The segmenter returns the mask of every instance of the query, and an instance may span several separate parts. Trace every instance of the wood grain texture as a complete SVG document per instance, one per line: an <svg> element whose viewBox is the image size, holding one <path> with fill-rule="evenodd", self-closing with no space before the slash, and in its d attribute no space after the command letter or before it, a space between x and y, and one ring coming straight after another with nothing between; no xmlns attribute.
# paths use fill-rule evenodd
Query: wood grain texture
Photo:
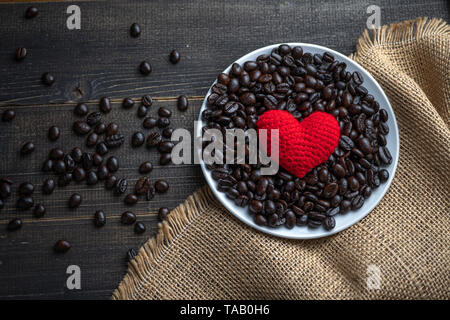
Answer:
<svg viewBox="0 0 450 320"><path fill-rule="evenodd" d="M0 3L0 112L12 106L18 115L12 123L0 123L0 176L9 176L17 183L28 181L39 184L46 178L39 170L50 148L58 146L67 151L85 141L73 135L70 128L75 117L71 111L77 101L89 101L91 111L97 110L97 100L104 95L114 98L114 111L105 117L105 122L116 121L127 138L125 147L113 152L119 158L121 167L118 175L126 177L132 182L138 178L137 166L146 159L157 164L157 153L142 148L132 152L128 141L136 129L149 133L141 127L142 121L135 116L136 106L131 110L123 110L120 106L121 99L128 96L136 98L148 93L157 98L150 112L153 116L160 105L173 109L172 126L193 129L193 120L197 118L203 96L219 72L242 55L257 48L274 43L299 41L320 44L347 54L354 52L356 40L366 26L368 1L274 1L270 0L248 1L177 1L107 1L76 2L82 11L82 30L71 31L66 28L66 2L37 3L41 13L35 19L25 20L22 15L29 4ZM200 168L194 165L156 167L149 176L153 180L164 176L170 183L172 192L157 197L151 202L141 201L133 209L149 228L144 235L137 236L130 227L119 224L119 214L127 208L120 197L115 197L100 185L92 186L71 184L49 196L43 196L38 186L34 201L46 203L48 214L42 219L35 219L30 212L18 212L14 209L15 191L0 214L0 299L29 298L45 299L58 298L88 299L109 298L126 270L125 253L130 248L137 248L157 230L156 210L162 206L174 207L204 183ZM391 1L384 0L377 3L381 8L382 24L425 16L449 19L448 3L439 0ZM82 290L66 290L66 267L71 264L80 265L82 272ZM58 238L68 238L74 247L65 255L55 255L51 247ZM97 209L104 209L109 223L103 228L97 230L92 223L92 216ZM6 221L17 216L25 218L25 226L17 232L5 232ZM75 190L83 196L83 205L76 210L67 210L66 201ZM185 113L177 112L175 99L180 93L191 97L190 109ZM37 150L26 158L20 157L17 150L27 140L36 142ZM51 143L46 138L47 130L53 124L63 129L61 140ZM142 77L136 68L143 59L150 61L154 70L149 77ZM48 71L55 75L56 81L52 87L44 87L40 81L41 74ZM15 48L26 46L29 52L25 60L19 63L13 59ZM143 29L140 38L131 38L128 33L129 26L137 21ZM168 53L176 47L183 57L178 65L168 63Z"/></svg>

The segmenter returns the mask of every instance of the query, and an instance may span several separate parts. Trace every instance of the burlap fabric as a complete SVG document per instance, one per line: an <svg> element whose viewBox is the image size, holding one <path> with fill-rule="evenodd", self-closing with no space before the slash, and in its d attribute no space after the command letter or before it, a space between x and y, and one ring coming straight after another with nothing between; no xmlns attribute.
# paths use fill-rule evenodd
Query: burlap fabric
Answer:
<svg viewBox="0 0 450 320"><path fill-rule="evenodd" d="M257 232L238 221L220 205L207 187L196 192L172 212L155 239L151 239L141 248L137 257L129 264L129 271L113 295L114 299L379 299L448 299L450 284L450 222L449 183L450 141L449 120L450 88L450 27L441 20L419 19L381 28L371 36L367 32L359 39L356 53L352 57L370 72L382 86L395 110L400 132L400 159L395 179L384 199L365 219L350 228L331 237L308 241L298 241L276 238Z"/></svg>

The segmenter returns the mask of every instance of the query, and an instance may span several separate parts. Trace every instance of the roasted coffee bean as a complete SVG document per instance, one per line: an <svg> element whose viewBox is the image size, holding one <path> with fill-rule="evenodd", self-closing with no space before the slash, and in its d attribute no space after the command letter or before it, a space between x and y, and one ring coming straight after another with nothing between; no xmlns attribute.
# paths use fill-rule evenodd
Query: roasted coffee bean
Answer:
<svg viewBox="0 0 450 320"><path fill-rule="evenodd" d="M151 186L151 183L149 178L147 177L142 177L138 179L135 185L135 191L137 195L144 195L148 191Z"/></svg>
<svg viewBox="0 0 450 320"><path fill-rule="evenodd" d="M106 128L106 135L108 136L112 136L117 134L119 130L119 126L116 123L112 122L111 123L110 122Z"/></svg>
<svg viewBox="0 0 450 320"><path fill-rule="evenodd" d="M21 61L22 60L26 57L27 53L27 49L22 47L16 49L15 58L17 61Z"/></svg>
<svg viewBox="0 0 450 320"><path fill-rule="evenodd" d="M83 103L78 103L74 109L74 113L78 116L85 116L89 113L87 105Z"/></svg>
<svg viewBox="0 0 450 320"><path fill-rule="evenodd" d="M0 199L5 199L9 197L10 197L11 193L11 185L9 183L1 182L0 185Z"/></svg>
<svg viewBox="0 0 450 320"><path fill-rule="evenodd" d="M158 110L158 115L161 117L167 117L167 118L171 117L172 113L168 108L164 107L160 107Z"/></svg>
<svg viewBox="0 0 450 320"><path fill-rule="evenodd" d="M76 193L74 193L69 199L68 204L69 208L73 208L72 209L79 207L82 201L82 198L80 194Z"/></svg>
<svg viewBox="0 0 450 320"><path fill-rule="evenodd" d="M35 206L33 213L36 218L40 218L44 216L46 212L46 210L45 206L41 203L40 203Z"/></svg>
<svg viewBox="0 0 450 320"><path fill-rule="evenodd" d="M261 214L257 214L254 216L254 220L256 224L262 226L266 226L267 224L267 220L265 216Z"/></svg>
<svg viewBox="0 0 450 320"><path fill-rule="evenodd" d="M149 201L153 199L155 194L155 188L152 186L150 186L145 196L147 201Z"/></svg>
<svg viewBox="0 0 450 320"><path fill-rule="evenodd" d="M7 230L10 231L15 231L21 228L23 224L22 220L19 218L15 218L11 220L10 220L7 226Z"/></svg>
<svg viewBox="0 0 450 320"><path fill-rule="evenodd" d="M68 252L71 248L71 244L66 240L59 240L55 243L54 247L54 251L57 253L64 253Z"/></svg>
<svg viewBox="0 0 450 320"><path fill-rule="evenodd" d="M123 144L124 140L124 136L120 134L113 134L115 135L107 136L104 141L107 147L110 148L117 148L121 146Z"/></svg>
<svg viewBox="0 0 450 320"><path fill-rule="evenodd" d="M53 85L55 81L55 77L51 74L48 71L41 76L41 79L42 83L48 86L49 86Z"/></svg>
<svg viewBox="0 0 450 320"><path fill-rule="evenodd" d="M159 207L158 214L159 220L162 221L166 220L168 215L170 212L170 210L166 207L161 207L160 209Z"/></svg>
<svg viewBox="0 0 450 320"><path fill-rule="evenodd" d="M161 193L166 193L169 188L169 183L168 185L167 181L160 179L161 180L157 180L154 185L156 192Z"/></svg>
<svg viewBox="0 0 450 320"><path fill-rule="evenodd" d="M177 100L177 108L182 112L186 111L187 110L189 105L188 98L184 95L180 95Z"/></svg>
<svg viewBox="0 0 450 320"><path fill-rule="evenodd" d="M88 170L92 169L93 165L93 158L92 154L88 153L83 153L81 160L82 167L86 170Z"/></svg>
<svg viewBox="0 0 450 320"><path fill-rule="evenodd" d="M4 208L4 202L0 197L0 210Z"/></svg>
<svg viewBox="0 0 450 320"><path fill-rule="evenodd" d="M103 211L101 210L99 210L95 212L94 217L94 225L99 228L104 226L106 223L106 217Z"/></svg>
<svg viewBox="0 0 450 320"><path fill-rule="evenodd" d="M96 145L96 151L99 155L104 156L109 151L107 146L105 142L101 142Z"/></svg>
<svg viewBox="0 0 450 320"><path fill-rule="evenodd" d="M141 164L139 168L139 173L144 174L150 173L152 171L153 167L151 162L147 161Z"/></svg>
<svg viewBox="0 0 450 320"><path fill-rule="evenodd" d="M33 18L37 16L39 12L37 8L33 6L29 6L25 12L25 16L28 20L29 19Z"/></svg>
<svg viewBox="0 0 450 320"><path fill-rule="evenodd" d="M349 136L342 135L339 140L339 145L343 150L348 151L352 150L354 148L354 144L351 138L347 137Z"/></svg>
<svg viewBox="0 0 450 320"><path fill-rule="evenodd" d="M389 151L386 147L380 147L378 150L378 154L380 159L382 163L388 165L392 163L392 157Z"/></svg>
<svg viewBox="0 0 450 320"><path fill-rule="evenodd" d="M35 187L34 189L34 185L28 182L23 182L25 183L21 183L18 189L19 194L24 196L28 196L32 194L33 194Z"/></svg>
<svg viewBox="0 0 450 320"><path fill-rule="evenodd" d="M20 151L22 155L26 155L30 154L35 150L35 146L33 142L27 142L22 146L21 151Z"/></svg>
<svg viewBox="0 0 450 320"><path fill-rule="evenodd" d="M181 57L180 53L176 50L173 50L170 52L169 59L172 64L176 64L180 61Z"/></svg>
<svg viewBox="0 0 450 320"><path fill-rule="evenodd" d="M115 185L114 190L115 194L118 195L125 193L127 189L128 184L126 179L122 178L120 179L119 179Z"/></svg>
<svg viewBox="0 0 450 320"><path fill-rule="evenodd" d="M140 24L134 23L130 26L130 35L135 38L139 37L141 33L141 29L139 25Z"/></svg>
<svg viewBox="0 0 450 320"><path fill-rule="evenodd" d="M137 255L136 251L133 249L129 249L127 252L126 257L126 261L129 262L134 259Z"/></svg>
<svg viewBox="0 0 450 320"><path fill-rule="evenodd" d="M285 214L286 218L286 220L285 224L288 229L292 229L296 224L296 216L292 210L288 210Z"/></svg>
<svg viewBox="0 0 450 320"><path fill-rule="evenodd" d="M158 148L157 148L160 153L170 153L172 150L174 146L174 143L170 141L162 141L158 144Z"/></svg>
<svg viewBox="0 0 450 320"><path fill-rule="evenodd" d="M48 138L52 141L56 141L60 136L60 129L58 127L54 126L53 126L49 128L48 134Z"/></svg>
<svg viewBox="0 0 450 320"><path fill-rule="evenodd" d="M76 134L81 135L85 135L91 131L91 128L86 122L82 121L75 121L73 124L73 130Z"/></svg>
<svg viewBox="0 0 450 320"><path fill-rule="evenodd" d="M103 164L103 158L100 154L96 153L92 156L93 160L93 166L98 167L102 164Z"/></svg>
<svg viewBox="0 0 450 320"><path fill-rule="evenodd" d="M85 180L86 178L86 173L84 169L80 167L76 167L73 171L72 175L74 180L77 182L80 182Z"/></svg>
<svg viewBox="0 0 450 320"><path fill-rule="evenodd" d="M54 190L56 185L54 179L50 178L48 178L43 182L42 189L43 194L49 195L49 194L53 193Z"/></svg>
<svg viewBox="0 0 450 320"><path fill-rule="evenodd" d="M109 98L107 97L102 97L100 100L99 104L100 110L101 112L106 114L110 112L112 110L112 106Z"/></svg>
<svg viewBox="0 0 450 320"><path fill-rule="evenodd" d="M64 158L64 153L61 149L57 148L54 148L50 150L49 154L49 158L53 160L60 160Z"/></svg>
<svg viewBox="0 0 450 320"><path fill-rule="evenodd" d="M152 97L149 95L144 95L141 99L141 103L146 107L151 107L153 100L152 102Z"/></svg>
<svg viewBox="0 0 450 320"><path fill-rule="evenodd" d="M148 75L152 72L152 68L150 64L148 62L144 61L142 61L139 66L139 70L141 74L146 76Z"/></svg>
<svg viewBox="0 0 450 320"><path fill-rule="evenodd" d="M27 210L31 208L34 204L34 201L32 197L28 196L24 196L17 199L16 204L17 209L22 210Z"/></svg>
<svg viewBox="0 0 450 320"><path fill-rule="evenodd" d="M356 210L362 207L364 203L364 197L360 195L357 195L353 200L351 204L353 210Z"/></svg>
<svg viewBox="0 0 450 320"><path fill-rule="evenodd" d="M87 147L91 147L95 146L98 142L99 138L98 134L94 132L92 132L87 136L86 141L86 145Z"/></svg>
<svg viewBox="0 0 450 320"><path fill-rule="evenodd" d="M153 117L149 116L151 117L146 117L143 122L143 127L146 129L151 129L155 127L156 127L157 123L157 119Z"/></svg>
<svg viewBox="0 0 450 320"><path fill-rule="evenodd" d="M149 134L146 141L146 146L149 148L155 147L159 145L159 144L162 140L162 136L157 132L153 132Z"/></svg>
<svg viewBox="0 0 450 320"><path fill-rule="evenodd" d="M175 131L171 128L167 127L163 129L161 133L164 138L171 139L173 131Z"/></svg>
<svg viewBox="0 0 450 320"><path fill-rule="evenodd" d="M121 218L121 223L126 225L130 225L134 223L135 223L136 219L136 215L132 212L130 211L126 211L122 213Z"/></svg>
<svg viewBox="0 0 450 320"><path fill-rule="evenodd" d="M113 173L117 171L119 168L119 163L118 159L114 156L112 156L107 159L106 165L109 171Z"/></svg>
<svg viewBox="0 0 450 320"><path fill-rule="evenodd" d="M141 222L136 222L134 228L135 233L140 234L144 233L146 230L145 224Z"/></svg>
<svg viewBox="0 0 450 320"><path fill-rule="evenodd" d="M141 132L135 132L131 138L131 145L133 148L137 148L143 145L145 141L145 137L143 133Z"/></svg>
<svg viewBox="0 0 450 320"><path fill-rule="evenodd" d="M103 164L99 166L97 170L97 174L98 180L104 180L109 176L109 172L108 167L104 164Z"/></svg>
<svg viewBox="0 0 450 320"><path fill-rule="evenodd" d="M112 175L110 175L105 181L105 187L106 189L110 189L114 188L117 182L118 178L116 176Z"/></svg>
<svg viewBox="0 0 450 320"><path fill-rule="evenodd" d="M99 182L98 181L99 179L97 173L93 171L89 171L86 176L86 184L89 185L94 185Z"/></svg>
<svg viewBox="0 0 450 320"><path fill-rule="evenodd" d="M16 114L14 110L10 109L8 109L4 111L2 115L2 121L7 122L11 121L15 118Z"/></svg>
<svg viewBox="0 0 450 320"><path fill-rule="evenodd" d="M42 171L45 172L51 172L53 169L53 160L49 159L45 161L42 166Z"/></svg>
<svg viewBox="0 0 450 320"><path fill-rule="evenodd" d="M138 201L138 199L137 195L136 195L132 193L128 194L124 199L124 203L128 205L135 205Z"/></svg>
<svg viewBox="0 0 450 320"><path fill-rule="evenodd" d="M334 217L330 216L326 218L325 218L324 222L324 226L325 230L329 231L333 229L335 226L335 221Z"/></svg>
<svg viewBox="0 0 450 320"><path fill-rule="evenodd" d="M382 182L386 182L389 178L389 172L385 169L383 169L378 172L378 176L381 181Z"/></svg>
<svg viewBox="0 0 450 320"><path fill-rule="evenodd" d="M125 98L122 103L122 107L126 109L129 109L133 107L134 106L134 102L132 98Z"/></svg>
<svg viewBox="0 0 450 320"><path fill-rule="evenodd" d="M258 213L262 212L264 207L262 202L258 200L251 200L249 206L249 210L254 213Z"/></svg>
<svg viewBox="0 0 450 320"><path fill-rule="evenodd" d="M64 161L62 160L56 160L53 165L53 171L57 174L62 174L66 172L66 166Z"/></svg>
<svg viewBox="0 0 450 320"><path fill-rule="evenodd" d="M170 125L170 121L169 118L165 117L160 117L159 119L158 117L157 123L156 123L159 128L164 128Z"/></svg>
<svg viewBox="0 0 450 320"><path fill-rule="evenodd" d="M171 153L162 153L160 156L160 164L162 165L166 165L170 163L171 161Z"/></svg>
<svg viewBox="0 0 450 320"><path fill-rule="evenodd" d="M142 118L146 117L148 110L148 108L146 106L142 105L140 105L137 110L137 116L140 118Z"/></svg>
<svg viewBox="0 0 450 320"><path fill-rule="evenodd" d="M102 118L101 112L100 112L96 111L98 112L93 112L88 115L86 119L86 123L90 126L92 127L96 125L101 122Z"/></svg>
<svg viewBox="0 0 450 320"><path fill-rule="evenodd" d="M380 120L383 122L387 122L388 118L388 114L386 110L384 109L380 109L379 113L380 115Z"/></svg>

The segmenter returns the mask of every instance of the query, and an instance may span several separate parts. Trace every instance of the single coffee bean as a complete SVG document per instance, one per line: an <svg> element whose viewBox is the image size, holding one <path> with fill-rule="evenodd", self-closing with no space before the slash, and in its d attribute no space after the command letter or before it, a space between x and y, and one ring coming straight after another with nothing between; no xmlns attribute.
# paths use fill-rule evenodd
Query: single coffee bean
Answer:
<svg viewBox="0 0 450 320"><path fill-rule="evenodd" d="M15 58L17 61L21 61L22 60L26 57L27 53L27 49L22 47L23 48L18 48L16 49Z"/></svg>
<svg viewBox="0 0 450 320"><path fill-rule="evenodd" d="M143 127L146 129L151 129L155 127L157 123L157 119L154 119L156 118L149 116L151 117L146 117L143 122Z"/></svg>
<svg viewBox="0 0 450 320"><path fill-rule="evenodd" d="M132 108L134 106L134 102L133 99L129 98L125 98L122 103L123 108L128 109Z"/></svg>
<svg viewBox="0 0 450 320"><path fill-rule="evenodd" d="M170 61L172 64L176 64L180 61L181 57L180 53L176 50L172 50L170 53L169 57Z"/></svg>
<svg viewBox="0 0 450 320"><path fill-rule="evenodd" d="M389 172L385 169L383 169L378 172L378 176L381 181L382 182L386 182L389 178Z"/></svg>
<svg viewBox="0 0 450 320"><path fill-rule="evenodd" d="M95 146L98 142L99 141L99 137L97 133L93 132L92 132L87 136L86 141L86 146L90 148L91 147Z"/></svg>
<svg viewBox="0 0 450 320"><path fill-rule="evenodd" d="M94 217L94 225L99 228L104 226L106 223L106 217L103 211L101 210L99 210L95 212Z"/></svg>
<svg viewBox="0 0 450 320"><path fill-rule="evenodd" d="M153 132L149 134L146 141L146 146L149 148L155 147L159 145L159 144L162 140L162 136L157 132Z"/></svg>
<svg viewBox="0 0 450 320"><path fill-rule="evenodd" d="M22 210L27 210L31 208L34 204L34 201L32 197L28 196L23 196L25 197L21 197L16 201L16 205L17 209Z"/></svg>
<svg viewBox="0 0 450 320"><path fill-rule="evenodd" d="M159 128L164 128L170 125L170 121L169 118L165 117L160 117L159 119L158 117L157 123L156 123Z"/></svg>
<svg viewBox="0 0 450 320"><path fill-rule="evenodd" d="M146 106L142 105L140 105L137 110L137 115L139 118L143 118L146 117L146 116L148 112L148 108Z"/></svg>
<svg viewBox="0 0 450 320"><path fill-rule="evenodd" d="M166 193L169 188L169 183L168 185L167 181L161 179L156 181L154 186L156 191L159 193Z"/></svg>
<svg viewBox="0 0 450 320"><path fill-rule="evenodd" d="M160 156L160 164L162 165L166 165L170 163L171 161L171 153L162 153Z"/></svg>
<svg viewBox="0 0 450 320"><path fill-rule="evenodd" d="M144 223L140 222L136 222L136 225L135 223L134 229L135 233L140 234L144 233L146 231L146 227Z"/></svg>
<svg viewBox="0 0 450 320"><path fill-rule="evenodd" d="M109 171L106 165L104 164L103 164L99 166L97 170L97 174L98 180L105 180L109 175Z"/></svg>
<svg viewBox="0 0 450 320"><path fill-rule="evenodd" d="M170 212L170 210L166 207L161 207L160 209L159 207L158 213L158 217L160 221L162 221L166 220L168 215Z"/></svg>
<svg viewBox="0 0 450 320"><path fill-rule="evenodd" d="M171 139L173 131L175 131L171 128L167 127L163 129L161 133L164 138Z"/></svg>
<svg viewBox="0 0 450 320"><path fill-rule="evenodd" d="M48 134L48 138L52 141L56 141L60 136L60 129L58 127L54 126L53 126L49 128Z"/></svg>
<svg viewBox="0 0 450 320"><path fill-rule="evenodd" d="M97 111L89 114L86 119L86 123L91 127L93 127L99 123L100 123L102 119L102 115L101 112Z"/></svg>
<svg viewBox="0 0 450 320"><path fill-rule="evenodd" d="M183 112L187 110L189 105L188 98L184 95L180 95L177 100L177 106L178 110L182 111Z"/></svg>
<svg viewBox="0 0 450 320"><path fill-rule="evenodd" d="M138 179L135 185L135 191L137 195L142 195L146 194L151 185L150 179L147 177L142 177Z"/></svg>
<svg viewBox="0 0 450 320"><path fill-rule="evenodd" d="M119 130L119 126L116 123L112 122L110 123L109 123L106 129L106 135L108 136L112 136L117 134Z"/></svg>
<svg viewBox="0 0 450 320"><path fill-rule="evenodd" d="M135 38L139 37L141 33L141 29L139 25L140 24L134 23L133 23L130 28L130 35Z"/></svg>
<svg viewBox="0 0 450 320"><path fill-rule="evenodd" d="M46 210L45 206L41 203L40 203L35 206L33 213L36 218L40 218L44 216L46 212Z"/></svg>
<svg viewBox="0 0 450 320"><path fill-rule="evenodd" d="M119 195L125 193L127 189L128 184L126 179L122 178L118 180L114 188L114 191L116 195Z"/></svg>
<svg viewBox="0 0 450 320"><path fill-rule="evenodd" d="M112 106L109 98L107 97L102 97L100 100L99 104L100 110L101 112L106 114L110 112L112 110Z"/></svg>
<svg viewBox="0 0 450 320"><path fill-rule="evenodd" d="M106 125L102 122L98 123L94 128L94 132L99 135L104 134L106 131Z"/></svg>
<svg viewBox="0 0 450 320"><path fill-rule="evenodd" d="M326 218L325 217L324 224L324 228L328 231L332 230L335 226L335 221L334 217L330 216Z"/></svg>
<svg viewBox="0 0 450 320"><path fill-rule="evenodd" d="M66 240L59 240L55 243L54 247L54 251L57 253L64 253L68 252L71 248L71 244Z"/></svg>
<svg viewBox="0 0 450 320"><path fill-rule="evenodd" d="M19 194L22 195L28 196L32 194L33 194L35 187L34 189L34 185L28 182L21 183L18 189Z"/></svg>
<svg viewBox="0 0 450 320"><path fill-rule="evenodd" d="M174 143L170 141L162 141L158 144L158 148L157 148L160 153L170 153L172 150L174 146Z"/></svg>
<svg viewBox="0 0 450 320"><path fill-rule="evenodd" d="M108 153L109 150L105 142L101 142L96 145L96 151L99 155L103 156L107 153Z"/></svg>
<svg viewBox="0 0 450 320"><path fill-rule="evenodd" d="M82 167L86 170L88 170L92 169L93 165L93 158L92 154L88 153L83 153L81 160Z"/></svg>
<svg viewBox="0 0 450 320"><path fill-rule="evenodd" d="M4 111L2 115L2 121L6 122L10 122L11 121L15 118L16 114L14 110L10 109L8 109Z"/></svg>
<svg viewBox="0 0 450 320"><path fill-rule="evenodd" d="M116 148L120 147L123 143L125 138L124 137L122 134L113 134L115 135L107 136L104 141L104 142L108 148Z"/></svg>
<svg viewBox="0 0 450 320"><path fill-rule="evenodd" d="M7 230L11 231L15 231L21 228L23 224L22 220L19 218L15 218L11 220L10 220L7 226Z"/></svg>
<svg viewBox="0 0 450 320"><path fill-rule="evenodd" d="M0 198L2 199L6 199L10 197L11 193L11 185L8 183L3 182L1 183L0 184Z"/></svg>
<svg viewBox="0 0 450 320"><path fill-rule="evenodd" d="M126 262L129 262L134 259L137 255L136 251L134 249L130 249L127 251L126 258Z"/></svg>
<svg viewBox="0 0 450 320"><path fill-rule="evenodd" d="M112 175L110 175L105 181L105 187L106 189L110 189L114 188L117 182L118 178L116 176Z"/></svg>
<svg viewBox="0 0 450 320"><path fill-rule="evenodd" d="M53 160L49 159L45 161L42 166L42 171L45 172L51 172L53 169Z"/></svg>
<svg viewBox="0 0 450 320"><path fill-rule="evenodd" d="M26 155L30 154L35 150L35 146L33 142L27 142L22 146L21 151L20 151L22 155Z"/></svg>
<svg viewBox="0 0 450 320"><path fill-rule="evenodd" d="M86 178L86 174L85 170L81 167L76 167L73 171L72 176L73 174L73 179L77 182L81 182L85 180Z"/></svg>
<svg viewBox="0 0 450 320"><path fill-rule="evenodd" d="M28 20L29 19L33 18L37 16L39 12L37 8L33 6L29 6L25 12L25 16Z"/></svg>
<svg viewBox="0 0 450 320"><path fill-rule="evenodd" d="M109 171L113 173L117 171L119 168L119 163L118 159L114 156L112 156L107 159L106 165Z"/></svg>
<svg viewBox="0 0 450 320"><path fill-rule="evenodd" d="M73 130L76 134L81 135L85 135L91 131L91 128L86 122L82 121L75 121L73 124Z"/></svg>
<svg viewBox="0 0 450 320"><path fill-rule="evenodd" d="M69 209L70 208L75 208L79 207L82 201L82 198L80 194L76 193L73 193L68 202Z"/></svg>
<svg viewBox="0 0 450 320"><path fill-rule="evenodd" d="M132 147L136 148L141 146L143 145L145 141L145 137L143 133L141 132L135 132L132 136L131 143Z"/></svg>
<svg viewBox="0 0 450 320"><path fill-rule="evenodd" d="M85 116L87 115L89 111L87 105L83 103L79 103L75 106L74 111L74 113L78 116Z"/></svg>
<svg viewBox="0 0 450 320"><path fill-rule="evenodd" d="M134 205L138 202L138 198L136 194L131 193L127 195L124 199L125 204L130 205Z"/></svg>
<svg viewBox="0 0 450 320"><path fill-rule="evenodd" d="M151 65L147 62L146 61L142 61L139 66L139 69L141 74L146 76L150 74L152 70L152 69Z"/></svg>
<svg viewBox="0 0 450 320"><path fill-rule="evenodd" d="M61 187L65 187L65 186L69 185L72 180L73 177L72 173L62 173L58 178L58 186Z"/></svg>
<svg viewBox="0 0 450 320"><path fill-rule="evenodd" d="M136 216L133 212L127 211L126 211L122 213L121 218L121 223L126 225L130 225L134 223L136 220Z"/></svg>
<svg viewBox="0 0 450 320"><path fill-rule="evenodd" d="M139 168L139 173L142 174L146 174L151 172L153 168L152 163L148 161L146 161L141 164Z"/></svg>
<svg viewBox="0 0 450 320"><path fill-rule="evenodd" d="M103 158L100 154L96 153L92 156L93 158L93 166L98 167L102 164L103 164Z"/></svg>
<svg viewBox="0 0 450 320"><path fill-rule="evenodd" d="M89 185L96 185L94 184L98 183L99 178L96 172L92 171L89 171L86 176L86 184Z"/></svg>
<svg viewBox="0 0 450 320"><path fill-rule="evenodd" d="M60 160L64 158L64 152L59 148L54 148L50 150L49 155L49 159L56 160Z"/></svg>
<svg viewBox="0 0 450 320"><path fill-rule="evenodd" d="M145 95L141 98L141 102L143 106L147 107L151 107L153 101L151 96L149 95Z"/></svg>
<svg viewBox="0 0 450 320"><path fill-rule="evenodd" d="M152 186L151 185L147 191L145 196L147 201L149 201L153 199L155 194L155 188Z"/></svg>
<svg viewBox="0 0 450 320"><path fill-rule="evenodd" d="M267 224L267 220L265 216L261 214L256 214L254 218L255 223L258 225L262 226L266 226Z"/></svg>
<svg viewBox="0 0 450 320"><path fill-rule="evenodd" d="M171 117L172 113L168 108L164 107L160 107L158 110L158 115L161 117L167 117L167 118Z"/></svg>
<svg viewBox="0 0 450 320"><path fill-rule="evenodd" d="M55 81L55 77L51 74L47 72L43 74L41 78L43 84L49 86L53 85Z"/></svg>
<svg viewBox="0 0 450 320"><path fill-rule="evenodd" d="M43 194L49 195L49 194L53 193L54 190L56 185L54 179L50 178L49 178L45 180L44 181L42 186L42 190Z"/></svg>

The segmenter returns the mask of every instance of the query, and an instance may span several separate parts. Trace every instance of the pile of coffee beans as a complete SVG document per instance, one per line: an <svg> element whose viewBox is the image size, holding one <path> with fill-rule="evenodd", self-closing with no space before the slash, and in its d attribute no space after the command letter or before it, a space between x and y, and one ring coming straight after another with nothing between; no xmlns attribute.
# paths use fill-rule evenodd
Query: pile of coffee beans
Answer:
<svg viewBox="0 0 450 320"><path fill-rule="evenodd" d="M313 169L302 178L295 177L282 168L274 176L261 176L261 164L214 164L208 166L219 190L241 207L247 207L256 224L271 227L285 226L289 228L306 225L311 228L323 227L327 230L334 229L336 215L361 208L374 189L389 179L389 173L384 167L392 164L392 157L386 145L389 128L387 124L388 114L379 104L363 85L363 76L358 72L349 72L344 62L338 62L331 53L315 54L304 52L302 48L284 44L272 50L270 54L262 54L254 61L248 61L241 65L234 63L229 73L220 73L207 99L207 109L203 111L202 118L205 124L203 129L220 129L225 136L225 129L239 128L244 130L256 127L259 116L266 111L275 109L288 111L300 122L315 111L328 112L336 118L341 129L341 136L338 146L326 162ZM207 146L209 142L204 142L203 147Z"/></svg>

